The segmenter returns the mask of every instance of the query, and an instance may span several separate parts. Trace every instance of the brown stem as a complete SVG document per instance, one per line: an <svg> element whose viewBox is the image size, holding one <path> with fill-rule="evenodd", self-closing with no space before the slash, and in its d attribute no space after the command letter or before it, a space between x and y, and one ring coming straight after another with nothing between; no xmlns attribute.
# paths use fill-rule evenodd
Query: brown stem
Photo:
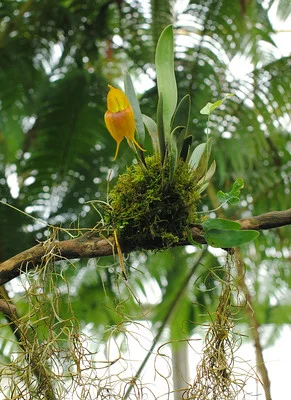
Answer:
<svg viewBox="0 0 291 400"><path fill-rule="evenodd" d="M92 232L75 239L57 242L42 243L20 253L5 261L0 264L0 286L11 280L22 273L38 266L42 262L42 258L47 254L51 252L55 255L55 260L82 258L95 258L115 254L116 250L115 245L114 238L111 236L105 239L100 237L93 236ZM291 208L284 211L275 211L253 217L237 220L241 225L243 230L251 229L256 230L270 229L291 224ZM206 243L203 230L201 226L198 225L192 228L192 236L193 240L199 243ZM144 244L144 249L158 249L157 245L154 241L150 241ZM135 250L134 245L130 248L126 248L122 246L122 240L119 241L123 252L127 253ZM191 244L185 240L175 244L177 246Z"/></svg>
<svg viewBox="0 0 291 400"><path fill-rule="evenodd" d="M291 208L283 211L275 211L267 213L254 217L242 219L237 221L241 224L243 230L251 229L256 230L266 230L275 228L291 224Z"/></svg>

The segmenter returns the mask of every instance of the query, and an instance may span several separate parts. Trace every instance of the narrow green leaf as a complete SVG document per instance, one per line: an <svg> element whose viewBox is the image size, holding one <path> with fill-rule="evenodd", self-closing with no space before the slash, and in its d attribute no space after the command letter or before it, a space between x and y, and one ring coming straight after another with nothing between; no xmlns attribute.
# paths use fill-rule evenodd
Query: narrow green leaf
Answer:
<svg viewBox="0 0 291 400"><path fill-rule="evenodd" d="M213 229L226 230L239 230L242 228L241 227L240 223L230 220L218 218L214 218L216 219L207 219L207 220L203 222L202 226L205 232L206 231L213 230Z"/></svg>
<svg viewBox="0 0 291 400"><path fill-rule="evenodd" d="M214 174L216 169L216 163L214 159L210 167L204 176L197 181L198 185L202 185L201 188L206 182L208 183L206 187L205 188L208 186L210 180Z"/></svg>
<svg viewBox="0 0 291 400"><path fill-rule="evenodd" d="M184 126L177 126L171 133L170 139L170 143L176 142L175 143L175 144L177 151L177 159L178 159L181 153L184 141L186 131Z"/></svg>
<svg viewBox="0 0 291 400"><path fill-rule="evenodd" d="M147 129L150 135L152 142L154 152L160 154L159 140L158 131L157 125L155 121L151 118L146 115L142 114L142 116L143 122Z"/></svg>
<svg viewBox="0 0 291 400"><path fill-rule="evenodd" d="M184 139L182 149L180 154L180 158L187 163L189 155L190 151L191 143L192 145L193 138L192 136L188 136Z"/></svg>
<svg viewBox="0 0 291 400"><path fill-rule="evenodd" d="M205 182L198 190L199 195L200 194L209 186L209 182Z"/></svg>
<svg viewBox="0 0 291 400"><path fill-rule="evenodd" d="M259 236L259 232L252 230L228 230L212 229L205 233L204 237L208 244L213 247L222 248L230 248L242 245L246 243L250 242L254 240Z"/></svg>
<svg viewBox="0 0 291 400"><path fill-rule="evenodd" d="M188 129L190 116L191 102L190 95L187 95L182 98L177 107L173 116L171 126L171 128L172 132L176 127L181 126L185 127L185 132L187 135Z"/></svg>
<svg viewBox="0 0 291 400"><path fill-rule="evenodd" d="M166 150L166 146L164 130L163 108L163 97L162 93L160 93L157 110L157 121L158 135L160 152L161 162L163 164L165 158Z"/></svg>
<svg viewBox="0 0 291 400"><path fill-rule="evenodd" d="M177 88L174 70L174 47L173 28L171 24L162 31L157 45L155 57L158 90L159 96L163 93L163 120L165 135L167 138L170 133L171 120L176 108L177 102Z"/></svg>
<svg viewBox="0 0 291 400"><path fill-rule="evenodd" d="M189 165L194 169L197 169L204 153L206 149L206 143L201 143L203 144L199 144L194 150L191 156L189 161Z"/></svg>
<svg viewBox="0 0 291 400"><path fill-rule="evenodd" d="M216 170L216 161L214 160L210 166L204 178L202 178L202 180L204 179L205 181L209 181L212 177L214 174Z"/></svg>
<svg viewBox="0 0 291 400"><path fill-rule="evenodd" d="M129 73L125 73L124 81L125 93L129 100L134 112L134 115L136 124L137 140L141 146L144 144L145 138L145 131L143 122L142 115L139 104L132 81L131 77L130 77Z"/></svg>
<svg viewBox="0 0 291 400"><path fill-rule="evenodd" d="M169 180L171 181L174 177L175 172L177 164L178 154L177 145L175 141L172 141L169 146L168 150L169 168Z"/></svg>

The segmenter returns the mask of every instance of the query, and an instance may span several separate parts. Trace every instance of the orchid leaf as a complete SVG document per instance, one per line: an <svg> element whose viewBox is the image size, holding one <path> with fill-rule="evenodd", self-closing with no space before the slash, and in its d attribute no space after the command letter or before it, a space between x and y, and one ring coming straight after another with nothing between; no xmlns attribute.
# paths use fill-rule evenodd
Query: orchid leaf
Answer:
<svg viewBox="0 0 291 400"><path fill-rule="evenodd" d="M190 149L192 144L193 138L192 136L188 136L184 139L182 149L180 154L180 158L184 161L187 162L189 157Z"/></svg>
<svg viewBox="0 0 291 400"><path fill-rule="evenodd" d="M202 178L198 180L198 185L204 184L205 182L209 182L213 175L214 175L216 168L216 164L215 159L210 166L208 170L204 176L202 176Z"/></svg>
<svg viewBox="0 0 291 400"><path fill-rule="evenodd" d="M182 150L183 145L186 131L184 126L177 126L173 131L171 134L171 143L175 142L175 143L177 150L177 158L179 157Z"/></svg>
<svg viewBox="0 0 291 400"><path fill-rule="evenodd" d="M160 36L156 49L155 60L157 79L157 83L159 96L163 93L163 121L165 136L168 137L170 133L171 120L176 108L177 102L177 88L174 70L174 46L173 29L172 25L170 25L164 29Z"/></svg>
<svg viewBox="0 0 291 400"><path fill-rule="evenodd" d="M164 132L164 128L163 109L163 95L164 94L160 93L158 102L157 115L157 120L158 136L160 152L161 162L163 164L165 158L166 150L166 145Z"/></svg>
<svg viewBox="0 0 291 400"><path fill-rule="evenodd" d="M172 131L177 127L180 126L184 126L185 128L185 132L187 135L188 129L190 116L191 102L190 95L187 95L182 98L177 107L173 116L171 127Z"/></svg>
<svg viewBox="0 0 291 400"><path fill-rule="evenodd" d="M214 174L216 170L216 161L214 160L210 166L207 172L206 171L205 180L208 181L212 178L212 177Z"/></svg>
<svg viewBox="0 0 291 400"><path fill-rule="evenodd" d="M206 149L206 143L201 143L195 148L190 158L189 163L189 164L193 169L197 169L199 165L203 155Z"/></svg>
<svg viewBox="0 0 291 400"><path fill-rule="evenodd" d="M198 190L199 195L200 194L209 186L209 182L205 182Z"/></svg>
<svg viewBox="0 0 291 400"><path fill-rule="evenodd" d="M150 135L152 142L154 153L156 153L160 154L159 140L157 124L156 123L154 120L146 115L142 114L142 116L143 122L146 127L147 130Z"/></svg>
<svg viewBox="0 0 291 400"><path fill-rule="evenodd" d="M169 166L169 180L171 181L174 177L175 172L177 164L178 153L177 144L175 140L171 140L171 144L170 144L168 152Z"/></svg>
<svg viewBox="0 0 291 400"><path fill-rule="evenodd" d="M139 104L134 87L132 81L131 77L128 72L127 74L126 72L124 79L124 83L125 93L129 100L134 112L135 121L136 123L137 141L142 145L144 144L145 138L145 131L143 122L142 115Z"/></svg>

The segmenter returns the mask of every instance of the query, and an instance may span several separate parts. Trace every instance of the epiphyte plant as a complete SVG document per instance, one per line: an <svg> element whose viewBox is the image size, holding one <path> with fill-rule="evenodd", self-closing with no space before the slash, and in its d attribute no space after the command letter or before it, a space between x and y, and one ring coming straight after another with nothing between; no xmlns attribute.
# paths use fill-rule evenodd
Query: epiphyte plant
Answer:
<svg viewBox="0 0 291 400"><path fill-rule="evenodd" d="M162 248L189 237L189 232L194 224L201 224L205 231L205 240L213 246L227 248L243 244L255 239L259 233L255 231L240 231L240 224L220 219L218 224L209 220L205 226L200 212L197 212L197 206L201 199L201 193L207 188L216 168L215 160L209 165L211 149L207 123L206 142L195 146L189 129L191 102L189 95L184 96L178 104L178 97L174 66L174 41L173 28L170 24L162 32L157 45L155 57L158 97L156 121L148 116L142 114L130 75L126 74L124 80L125 93L109 85L110 89L107 99L108 109L105 114L105 123L110 133L117 142L117 146L114 159L116 159L121 141L126 137L129 145L136 153L138 163L128 167L126 173L119 176L116 186L110 191L106 219L107 223L113 228L114 234L130 247L133 241L135 248L141 248L154 239L156 246ZM244 183L240 177L229 194L219 191L220 197L226 201L233 198L238 199L239 192ZM227 94L224 98L213 103L208 103L200 112L209 118L210 114L232 94ZM153 154L145 156L145 133L146 129L151 137Z"/></svg>
<svg viewBox="0 0 291 400"><path fill-rule="evenodd" d="M203 191L207 186L206 182L210 180L215 171L215 160L206 171L210 154L208 143L201 144L195 149L193 143L193 137L189 134L190 104L190 95L185 95L177 106L177 88L174 69L174 50L173 29L171 25L164 29L158 41L155 60L159 101L158 101L156 122L146 115L142 115L130 75L126 73L124 81L125 95L120 89L116 89L109 85L110 89L107 98L107 110L105 114L105 122L109 131L117 143L116 158L121 140L125 137L138 147L136 151L140 162L147 168L145 159L142 153L145 139L145 127L150 135L154 154L159 156L162 166L169 162L169 172L172 180L179 160L185 161L191 168L200 171L201 185L200 190ZM133 137L136 130L137 142ZM132 115L130 109L134 110Z"/></svg>

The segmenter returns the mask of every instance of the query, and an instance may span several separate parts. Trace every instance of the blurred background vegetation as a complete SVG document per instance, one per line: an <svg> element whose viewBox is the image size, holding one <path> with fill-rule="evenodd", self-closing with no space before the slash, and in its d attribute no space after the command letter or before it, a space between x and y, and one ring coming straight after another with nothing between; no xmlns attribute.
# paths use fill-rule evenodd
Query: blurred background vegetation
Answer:
<svg viewBox="0 0 291 400"><path fill-rule="evenodd" d="M176 51L176 75L180 99L189 92L192 102L192 121L190 129L197 143L205 141L206 118L198 112L208 101L214 102L228 93L235 93L211 118L209 127L213 142L212 153L217 163L217 171L200 208L205 212L218 206L215 194L218 190L228 191L237 177L242 177L246 181L240 204L235 207L224 207L221 212L225 218L236 219L290 207L290 149L290 111L291 57L277 46L277 34L270 20L270 9L276 10L276 19L283 21L290 15L291 7L289 1L275 1L217 0L147 0L143 1L105 0L19 0L15 1L0 1L0 199L49 224L65 227L93 228L100 218L88 202L107 199L109 170L113 170L109 186L113 187L116 176L132 163L133 155L122 142L118 160L112 162L116 144L106 130L103 118L106 107L107 83L122 86L123 73L128 70L136 83L143 113L155 117L157 95L155 83L154 52L158 37L164 27L171 23L174 27ZM272 343L283 324L291 323L290 226L262 233L252 245L243 247L241 251L247 270L246 276L253 299L254 311L260 324L272 326L264 345ZM74 312L81 325L106 336L104 327L121 321L115 305L129 295L117 275L115 261L109 257L98 261L76 260L74 268L64 264ZM195 260L194 248L172 249L162 253L142 253L129 255L126 260L132 290L141 299L155 330L159 327ZM180 339L194 332L198 323L204 321L205 305L212 311L217 302L219 267L223 262L221 256L210 249L204 255L172 311L168 326L168 339ZM0 262L46 239L51 232L38 222L0 203ZM140 314L140 307L133 297L123 304L123 314ZM23 295L15 280L5 286L12 298ZM0 343L0 357L9 359L3 339ZM19 307L26 308L19 298Z"/></svg>

